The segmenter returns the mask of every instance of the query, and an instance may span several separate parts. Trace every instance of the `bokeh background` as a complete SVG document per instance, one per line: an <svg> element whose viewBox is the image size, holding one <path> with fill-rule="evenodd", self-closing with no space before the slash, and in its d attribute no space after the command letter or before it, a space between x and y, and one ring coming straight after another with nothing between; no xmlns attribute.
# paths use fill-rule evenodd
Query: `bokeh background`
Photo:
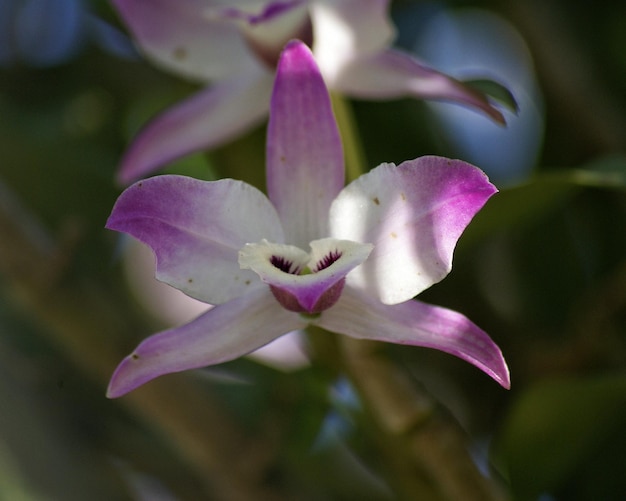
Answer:
<svg viewBox="0 0 626 501"><path fill-rule="evenodd" d="M121 358L150 333L193 317L200 307L153 286L151 257L102 227L121 188L113 179L121 155L138 128L159 110L196 90L197 86L161 72L139 57L109 3L103 0L0 0L0 500L157 500L249 499L348 500L430 499L411 483L421 462L440 461L426 449L408 455L403 438L416 432L440 445L446 438L431 422L443 423L460 435L476 467L497 490L492 499L558 501L623 499L626 491L626 71L626 3L619 1L392 1L392 16L399 30L397 44L440 69L465 80L493 79L511 89L520 107L517 116L507 111L508 128L501 128L473 112L448 104L413 101L350 102L369 166L432 154L461 158L482 167L500 189L461 238L451 275L419 298L461 311L482 327L499 343L512 371L512 390L506 391L470 365L430 349L378 346L376 350L427 402L422 421L409 430L386 430L372 415L352 374L336 364L309 360L304 338L292 337L266 357L246 358L215 367L162 378L116 401L104 398L107 380ZM184 158L166 170L208 179L230 175L263 187L265 130L262 126L220 149Z"/></svg>

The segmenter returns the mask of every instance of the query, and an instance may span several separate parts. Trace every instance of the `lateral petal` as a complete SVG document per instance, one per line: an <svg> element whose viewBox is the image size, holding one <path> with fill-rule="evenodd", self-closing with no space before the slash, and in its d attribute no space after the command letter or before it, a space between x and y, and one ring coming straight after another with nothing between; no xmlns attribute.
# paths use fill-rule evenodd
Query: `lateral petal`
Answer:
<svg viewBox="0 0 626 501"><path fill-rule="evenodd" d="M265 71L254 71L244 75L240 75L220 82L211 87L205 89L167 109L147 124L134 139L124 156L118 170L118 179L122 184L127 184L150 173L169 162L195 151L213 148L226 142L238 134L258 123L266 116L273 77Z"/></svg>
<svg viewBox="0 0 626 501"><path fill-rule="evenodd" d="M286 46L280 58L270 106L267 147L267 185L268 193L282 220L287 243L304 248L313 240L328 236L328 210L332 201L343 187L344 179L343 152L328 93L311 52L302 42L293 41Z"/></svg>
<svg viewBox="0 0 626 501"><path fill-rule="evenodd" d="M488 99L486 95L445 74L430 68L408 54L397 50L388 50L352 59L342 66L341 71L333 82L333 87L342 92L353 97L369 99L390 99L409 97L456 102L482 112L498 123L505 124L504 115Z"/></svg>
<svg viewBox="0 0 626 501"><path fill-rule="evenodd" d="M171 71L201 81L207 81L226 78L260 66L246 44L237 27L229 23L211 20L208 13L212 5L221 3L214 0L111 0L137 41L142 51L157 64Z"/></svg>
<svg viewBox="0 0 626 501"><path fill-rule="evenodd" d="M148 338L138 345L134 352L124 359L116 369L111 379L107 394L109 398L119 397L161 375L222 363L239 357L251 352L288 332L302 328L307 325L298 314L289 312L278 305L269 291L265 288L215 307L186 325L158 333Z"/></svg>
<svg viewBox="0 0 626 501"><path fill-rule="evenodd" d="M325 329L357 338L432 348L451 354L476 366L505 388L510 388L510 377L508 368L500 349L486 333L460 313L447 309L412 300L394 305L385 305L367 295L346 286L342 295L336 305L324 312L314 323Z"/></svg>
<svg viewBox="0 0 626 501"><path fill-rule="evenodd" d="M405 162L400 165L383 164L348 185L340 194L332 205L330 213L331 237L374 244L374 249L367 260L348 277L348 283L373 295L386 304L394 304L406 301L445 277L451 269L453 253L457 241L472 218L496 190L482 171L466 162L439 157L429 156Z"/></svg>
<svg viewBox="0 0 626 501"><path fill-rule="evenodd" d="M120 195L107 222L106 228L127 233L151 247L155 254L157 262L156 278L208 304L220 304L263 285L252 271L239 269L238 250L248 242L254 242L266 237L281 243L283 236L280 221L269 200L257 189L242 182L228 179L211 182L202 181L182 176L167 175L154 177L135 183Z"/></svg>

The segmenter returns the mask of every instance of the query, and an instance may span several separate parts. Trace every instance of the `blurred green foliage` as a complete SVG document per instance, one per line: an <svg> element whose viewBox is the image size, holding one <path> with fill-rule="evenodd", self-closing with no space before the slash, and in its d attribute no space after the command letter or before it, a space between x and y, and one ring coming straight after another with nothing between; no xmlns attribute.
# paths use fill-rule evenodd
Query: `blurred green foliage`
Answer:
<svg viewBox="0 0 626 501"><path fill-rule="evenodd" d="M0 365L0 500L242 499L359 500L409 499L391 480L414 473L402 471L400 446L385 439L338 366L316 365L288 373L245 359L181 376L118 401L104 399L108 374L136 342L164 325L139 306L126 287L120 263L122 241L102 227L120 190L113 180L117 162L135 131L155 112L195 90L193 86L158 71L144 61L121 59L91 45L70 61L55 67L36 68L17 63L0 70ZM380 348L385 357L438 402L435 411L461 426L478 462L512 500L619 500L626 491L626 228L626 8L621 2L604 0L591 9L566 2L453 2L449 5L489 7L509 20L528 41L546 102L546 132L541 157L527 181L502 189L476 218L460 242L452 275L423 294L422 299L461 311L486 330L500 345L512 370L512 390L507 393L474 368L439 352L395 346ZM386 103L354 102L354 112L370 166L430 154L448 154L423 102L401 101ZM216 151L183 159L167 169L207 179L229 175L263 187L264 131L262 127ZM118 22L106 1L89 3L91 10L109 21ZM395 1L397 11L415 2Z"/></svg>

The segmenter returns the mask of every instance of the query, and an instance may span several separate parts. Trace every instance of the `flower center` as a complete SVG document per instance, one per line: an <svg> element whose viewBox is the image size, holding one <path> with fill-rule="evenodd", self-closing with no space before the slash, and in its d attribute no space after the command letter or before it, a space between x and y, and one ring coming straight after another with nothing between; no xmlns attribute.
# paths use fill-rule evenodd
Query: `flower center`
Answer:
<svg viewBox="0 0 626 501"><path fill-rule="evenodd" d="M280 304L288 310L300 313L318 314L334 305L339 299L345 283L345 276L325 291L309 311L300 304L296 296L285 290L270 284L270 289L274 296ZM311 270L308 265L302 268L293 265L293 263L282 256L273 255L270 259L270 263L278 269L286 273L297 275L305 275L318 272L329 267L341 257L341 252L337 250L332 250L318 261Z"/></svg>
<svg viewBox="0 0 626 501"><path fill-rule="evenodd" d="M268 284L273 295L284 308L299 313L318 314L334 305L339 299L343 290L346 275L365 260L373 248L371 244L365 244L328 238L310 242L311 250L310 254L294 246L271 243L265 240L255 244L246 244L239 254L239 263L242 269L251 269L257 273L264 282Z"/></svg>
<svg viewBox="0 0 626 501"><path fill-rule="evenodd" d="M271 3L258 13L252 13L242 9L233 7L210 9L209 16L214 19L219 19L233 22L237 24L248 46L260 60L268 67L273 70L275 69L282 50L285 44L292 39L300 39L311 48L313 41L313 30L305 0L284 0Z"/></svg>

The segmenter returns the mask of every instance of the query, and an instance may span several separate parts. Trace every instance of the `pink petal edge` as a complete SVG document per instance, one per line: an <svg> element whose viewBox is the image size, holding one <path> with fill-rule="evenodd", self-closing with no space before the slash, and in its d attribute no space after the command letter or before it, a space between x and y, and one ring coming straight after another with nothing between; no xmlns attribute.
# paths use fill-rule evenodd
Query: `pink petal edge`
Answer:
<svg viewBox="0 0 626 501"><path fill-rule="evenodd" d="M268 194L279 214L285 230L286 243L306 249L310 241L328 236L328 210L332 201L344 185L344 169L342 145L327 90L310 50L302 42L292 41L285 48L280 58L271 101L267 146L267 184Z"/></svg>
<svg viewBox="0 0 626 501"><path fill-rule="evenodd" d="M118 182L124 185L152 173L166 164L193 152L214 148L227 142L237 135L261 122L267 113L272 79L271 75L264 72L246 75L239 75L203 90L165 110L141 129L127 150L118 169L117 178Z"/></svg>
<svg viewBox="0 0 626 501"><path fill-rule="evenodd" d="M122 361L113 374L107 392L107 398L117 398L161 375L193 369L229 361L249 353L263 346L284 334L304 327L306 323L299 316L280 307L267 288L260 290L215 307L186 325L158 333L146 339L128 356Z"/></svg>
<svg viewBox="0 0 626 501"><path fill-rule="evenodd" d="M509 370L500 349L486 333L460 313L444 308L412 300L396 305L384 305L375 299L346 286L338 303L332 308L324 312L315 323L328 330L360 339L365 339L432 348L451 354L479 368L506 389L510 389L510 377Z"/></svg>
<svg viewBox="0 0 626 501"><path fill-rule="evenodd" d="M467 106L486 115L499 124L504 125L506 122L503 114L495 105L491 103L486 95L445 74L423 64L408 54L397 50L387 50L379 53L355 59L345 66L334 85L340 91L351 96L368 99L394 99L404 97L410 97L453 102Z"/></svg>
<svg viewBox="0 0 626 501"><path fill-rule="evenodd" d="M281 243L283 235L279 219L273 207L264 194L246 183L229 179L208 182L182 176L164 175L137 182L120 195L107 222L106 228L130 234L147 245L155 252L158 279L205 303L220 304L264 285L252 271L239 269L238 252L247 242L268 238Z"/></svg>
<svg viewBox="0 0 626 501"><path fill-rule="evenodd" d="M425 156L398 165L384 164L365 174L344 188L332 205L330 212L331 235L335 238L374 243L374 249L367 261L348 276L348 283L378 297L384 304L394 304L407 301L446 276L452 267L453 252L459 238L473 217L497 190L481 170L463 161L431 156Z"/></svg>

